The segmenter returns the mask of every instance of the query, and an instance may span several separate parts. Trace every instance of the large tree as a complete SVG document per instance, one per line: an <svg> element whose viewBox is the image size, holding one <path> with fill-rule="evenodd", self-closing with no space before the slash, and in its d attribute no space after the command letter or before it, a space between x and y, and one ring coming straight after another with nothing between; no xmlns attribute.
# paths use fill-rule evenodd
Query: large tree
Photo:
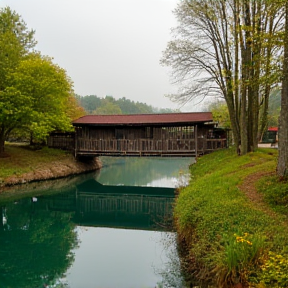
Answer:
<svg viewBox="0 0 288 288"><path fill-rule="evenodd" d="M285 15L285 27L284 48L284 52L283 75L282 85L281 102L281 108L279 120L279 142L278 146L279 154L278 160L277 171L278 176L282 177L287 179L288 175L288 1L286 0L285 3L286 14Z"/></svg>
<svg viewBox="0 0 288 288"><path fill-rule="evenodd" d="M56 129L61 130L71 129L71 119L84 114L79 108L74 100L74 94L72 88L72 83L65 70L53 63L52 59L32 50L36 43L34 39L34 31L28 29L26 25L19 15L8 8L0 9L0 115L0 156L4 155L4 144L10 133L15 129L29 131L32 139L43 140L52 131Z"/></svg>
<svg viewBox="0 0 288 288"><path fill-rule="evenodd" d="M34 31L28 29L26 24L16 12L11 10L8 6L0 10L0 90L0 155L2 155L4 151L4 141L9 134L15 127L15 123L20 122L21 117L28 115L30 111L25 108L25 103L29 100L22 96L21 93L12 87L9 86L8 82L9 75L15 71L23 57L29 54L32 48L36 45L36 41L34 39ZM8 114L14 118L14 123L8 123L8 127L4 122L8 122ZM15 108L18 110L16 115L14 115Z"/></svg>
<svg viewBox="0 0 288 288"><path fill-rule="evenodd" d="M234 138L238 150L242 155L257 148L259 133L260 122L267 116L268 102L271 87L277 80L279 67L277 66L280 46L277 34L281 32L283 13L281 3L265 0L187 0L179 3L175 13L180 24L175 30L175 40L169 42L167 48L163 54L162 63L172 67L174 77L181 85L181 89L177 95L171 95L171 99L185 103L197 97L204 97L211 96L224 98L227 104Z"/></svg>
<svg viewBox="0 0 288 288"><path fill-rule="evenodd" d="M44 140L52 130L68 130L71 126L71 122L66 112L69 105L68 101L73 95L71 80L67 75L65 70L53 63L51 58L35 53L31 54L20 62L16 71L10 74L9 79L10 87L21 93L21 97L27 99L22 107L30 110L29 115L21 115L21 120L16 122L14 117L18 115L19 107L15 107L13 114L6 117L6 121L2 121L8 127L12 125L17 127L22 127L28 129L35 139Z"/></svg>
<svg viewBox="0 0 288 288"><path fill-rule="evenodd" d="M0 156L4 151L4 142L11 132L15 129L29 130L34 139L42 140L52 131L56 129L66 130L71 127L70 119L66 112L67 102L72 93L71 83L64 70L54 64L50 58L44 57L38 54L31 54L24 59L22 59L15 70L10 72L7 77L7 85L5 89L0 92Z"/></svg>

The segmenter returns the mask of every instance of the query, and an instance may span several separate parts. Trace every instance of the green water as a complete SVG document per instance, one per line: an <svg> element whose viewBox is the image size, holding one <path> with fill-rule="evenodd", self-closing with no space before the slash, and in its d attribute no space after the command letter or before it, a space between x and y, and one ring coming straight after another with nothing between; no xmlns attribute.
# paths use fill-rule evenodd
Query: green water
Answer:
<svg viewBox="0 0 288 288"><path fill-rule="evenodd" d="M171 230L172 212L175 187L186 184L188 167L194 160L189 158L116 158L102 157L103 169L92 174L40 183L34 183L20 187L12 197L8 193L0 194L0 210L2 217L0 224L0 288L43 287L99 288L127 288L181 287L181 279L170 275L177 274L177 258L173 240L174 234ZM170 268L176 270L171 273Z"/></svg>

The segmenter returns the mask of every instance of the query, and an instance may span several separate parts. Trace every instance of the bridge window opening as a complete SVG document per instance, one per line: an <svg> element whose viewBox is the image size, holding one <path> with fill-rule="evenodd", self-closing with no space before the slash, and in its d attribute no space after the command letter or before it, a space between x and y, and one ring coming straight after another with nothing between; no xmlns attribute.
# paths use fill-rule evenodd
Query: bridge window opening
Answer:
<svg viewBox="0 0 288 288"><path fill-rule="evenodd" d="M179 127L169 127L168 130L168 134L170 139L176 139L179 131Z"/></svg>
<svg viewBox="0 0 288 288"><path fill-rule="evenodd" d="M185 139L193 139L194 137L194 126L184 126L186 127L182 127L182 138Z"/></svg>

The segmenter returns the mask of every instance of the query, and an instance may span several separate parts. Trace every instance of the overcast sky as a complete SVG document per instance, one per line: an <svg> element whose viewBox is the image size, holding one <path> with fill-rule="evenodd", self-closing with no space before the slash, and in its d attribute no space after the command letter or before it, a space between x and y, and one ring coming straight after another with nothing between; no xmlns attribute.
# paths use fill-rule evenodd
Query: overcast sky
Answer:
<svg viewBox="0 0 288 288"><path fill-rule="evenodd" d="M172 85L168 68L162 67L159 63L162 53L168 42L172 38L170 30L177 25L176 20L172 12L180 0L66 0L0 0L0 7L8 6L22 16L28 27L36 30L35 38L38 42L37 49L44 55L52 56L58 65L66 70L73 81L75 93L82 96L89 95L96 95L100 97L110 95L117 99L124 97L132 100L146 103L155 107L164 108L178 108L177 104L171 102L165 95L170 94L177 91L177 87Z"/></svg>

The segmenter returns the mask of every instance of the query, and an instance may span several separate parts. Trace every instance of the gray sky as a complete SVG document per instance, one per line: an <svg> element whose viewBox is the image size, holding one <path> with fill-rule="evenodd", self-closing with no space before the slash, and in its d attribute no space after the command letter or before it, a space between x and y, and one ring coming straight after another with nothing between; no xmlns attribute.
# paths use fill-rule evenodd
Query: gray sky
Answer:
<svg viewBox="0 0 288 288"><path fill-rule="evenodd" d="M74 91L80 95L96 95L100 97L111 95L117 99L123 97L136 101L144 102L155 107L170 108L178 108L177 104L173 103L164 95L176 92L178 88L171 84L168 68L163 67L158 63L166 46L171 37L170 29L176 26L176 19L172 12L179 0L65 0L0 0L0 7L8 6L22 16L28 27L37 31L35 37L38 42L37 49L44 55L52 56L58 65L65 69L74 82Z"/></svg>

